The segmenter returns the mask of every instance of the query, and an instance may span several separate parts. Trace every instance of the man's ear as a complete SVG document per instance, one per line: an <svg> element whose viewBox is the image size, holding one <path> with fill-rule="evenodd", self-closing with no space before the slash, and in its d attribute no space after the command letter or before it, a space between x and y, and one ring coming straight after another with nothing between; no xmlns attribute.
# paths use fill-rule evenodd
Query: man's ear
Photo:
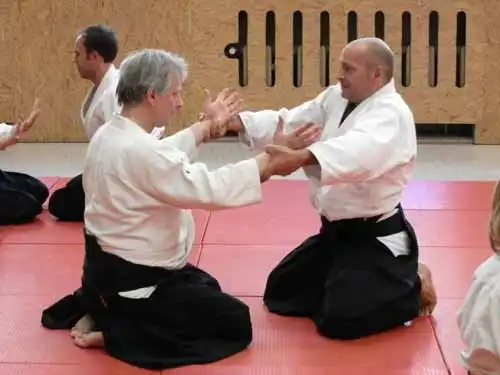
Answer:
<svg viewBox="0 0 500 375"><path fill-rule="evenodd" d="M382 67L378 65L376 67L375 65L374 72L374 77L376 78L380 78L382 76L383 72Z"/></svg>
<svg viewBox="0 0 500 375"><path fill-rule="evenodd" d="M88 60L95 60L99 58L101 56L96 52L98 51L91 51L87 53L87 56Z"/></svg>
<svg viewBox="0 0 500 375"><path fill-rule="evenodd" d="M157 97L157 93L152 89L148 89L146 93L146 97L149 103L154 106Z"/></svg>

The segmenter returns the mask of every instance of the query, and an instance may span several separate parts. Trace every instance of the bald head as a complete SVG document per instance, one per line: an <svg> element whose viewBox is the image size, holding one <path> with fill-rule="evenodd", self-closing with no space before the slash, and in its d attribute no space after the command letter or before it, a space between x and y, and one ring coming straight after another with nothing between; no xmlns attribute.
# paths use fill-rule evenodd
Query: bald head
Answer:
<svg viewBox="0 0 500 375"><path fill-rule="evenodd" d="M343 50L339 57L340 67L339 65L338 78L342 92L342 96L352 102L358 103L366 99L385 86L390 83L394 75L394 54L388 45L382 40L378 38L368 37L358 39L349 43Z"/></svg>
<svg viewBox="0 0 500 375"><path fill-rule="evenodd" d="M381 39L374 37L366 37L354 40L347 45L344 50L352 48L358 48L363 49L366 54L367 62L371 65L383 67L382 68L385 74L386 82L388 82L394 77L395 58L394 54L390 47Z"/></svg>

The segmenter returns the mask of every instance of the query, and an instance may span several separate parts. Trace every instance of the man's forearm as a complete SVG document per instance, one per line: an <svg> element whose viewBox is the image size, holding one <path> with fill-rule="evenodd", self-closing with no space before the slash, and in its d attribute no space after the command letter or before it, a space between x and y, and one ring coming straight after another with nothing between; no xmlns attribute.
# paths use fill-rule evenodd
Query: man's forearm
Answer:
<svg viewBox="0 0 500 375"><path fill-rule="evenodd" d="M259 170L259 171L261 182L264 182L268 180L272 177L272 172L270 167L270 163L271 157L269 154L264 152L265 153L261 153L255 157Z"/></svg>
<svg viewBox="0 0 500 375"><path fill-rule="evenodd" d="M214 125L212 120L203 120L199 122L194 124L190 127L190 128L194 135L196 146L198 146L206 140L210 138L210 130L213 125Z"/></svg>
<svg viewBox="0 0 500 375"><path fill-rule="evenodd" d="M319 163L317 159L311 151L306 148L301 150L296 151L302 167L315 165L319 165Z"/></svg>
<svg viewBox="0 0 500 375"><path fill-rule="evenodd" d="M245 130L244 125L239 115L236 116L228 122L227 127L227 131L232 132L238 133L238 134L244 131Z"/></svg>

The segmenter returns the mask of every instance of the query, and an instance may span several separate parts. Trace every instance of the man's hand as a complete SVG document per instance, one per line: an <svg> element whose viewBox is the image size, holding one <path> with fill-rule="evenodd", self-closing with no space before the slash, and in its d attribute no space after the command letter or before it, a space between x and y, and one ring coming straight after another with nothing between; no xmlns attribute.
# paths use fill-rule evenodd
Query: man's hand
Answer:
<svg viewBox="0 0 500 375"><path fill-rule="evenodd" d="M10 134L6 139L0 139L0 150L4 150L9 147L13 145L18 143L21 135L31 129L39 115L41 111L40 106L40 102L39 98L36 98L31 111L29 117L25 120L23 116L21 115L15 125L14 125Z"/></svg>
<svg viewBox="0 0 500 375"><path fill-rule="evenodd" d="M41 111L40 106L40 99L36 98L34 103L30 114L28 118L25 121L22 115L20 116L18 121L15 126L16 126L16 130L17 134L21 134L26 132L31 129L39 115Z"/></svg>
<svg viewBox="0 0 500 375"><path fill-rule="evenodd" d="M322 128L318 125L313 123L307 123L290 132L286 134L283 132L284 128L284 121L280 116L273 138L273 143L277 145L281 145L295 150L302 149L309 146L315 142L319 140L322 132Z"/></svg>
<svg viewBox="0 0 500 375"><path fill-rule="evenodd" d="M305 165L308 157L308 150L299 150L301 151L294 150L285 146L272 144L267 146L265 150L270 156L268 168L271 175L287 176L295 171Z"/></svg>
<svg viewBox="0 0 500 375"><path fill-rule="evenodd" d="M242 100L237 92L230 90L226 88L219 93L215 101L212 101L209 90L205 89L205 101L203 107L203 112L200 116L200 120L211 120L213 123L210 130L210 137L211 139L223 136L227 130L227 124L231 119L235 117L240 110L242 102Z"/></svg>

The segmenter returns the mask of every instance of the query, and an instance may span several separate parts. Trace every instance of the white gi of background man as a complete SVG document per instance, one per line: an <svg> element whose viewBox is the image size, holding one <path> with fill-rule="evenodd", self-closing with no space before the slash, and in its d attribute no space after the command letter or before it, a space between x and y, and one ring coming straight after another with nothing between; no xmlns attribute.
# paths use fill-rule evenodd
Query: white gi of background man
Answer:
<svg viewBox="0 0 500 375"><path fill-rule="evenodd" d="M91 82L92 86L88 92L81 106L80 115L85 134L90 141L98 128L111 119L114 113L120 113L121 109L116 97L116 89L119 78L119 72L114 63L118 53L118 41L115 33L111 28L101 25L92 25L79 32L75 42L74 61L76 68L81 78ZM58 189L50 196L48 207L50 214L61 221L83 221L85 201L82 178L82 174L79 174L69 180L66 185ZM152 130L152 136L161 137L163 133L163 125Z"/></svg>

